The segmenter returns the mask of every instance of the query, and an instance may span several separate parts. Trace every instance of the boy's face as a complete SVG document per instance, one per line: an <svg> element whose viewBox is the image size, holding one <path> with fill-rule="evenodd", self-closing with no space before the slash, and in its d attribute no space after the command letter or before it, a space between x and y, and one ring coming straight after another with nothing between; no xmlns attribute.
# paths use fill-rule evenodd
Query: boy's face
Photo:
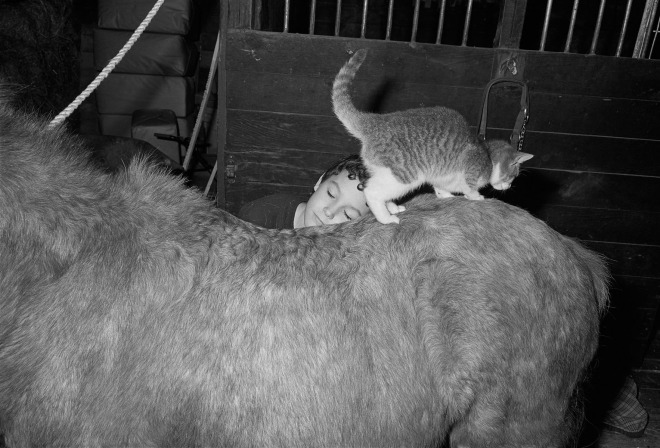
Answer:
<svg viewBox="0 0 660 448"><path fill-rule="evenodd" d="M317 189L308 200L304 213L304 227L331 224L335 224L357 219L370 212L363 192L358 189L359 179L349 179L347 171L343 171L336 175L331 176L321 183Z"/></svg>

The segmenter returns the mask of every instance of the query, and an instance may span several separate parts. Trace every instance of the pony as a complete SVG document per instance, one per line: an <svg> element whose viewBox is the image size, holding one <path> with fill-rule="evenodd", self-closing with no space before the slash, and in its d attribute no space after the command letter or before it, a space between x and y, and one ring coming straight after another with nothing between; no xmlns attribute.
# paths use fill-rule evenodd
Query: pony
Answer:
<svg viewBox="0 0 660 448"><path fill-rule="evenodd" d="M43 119L0 105L0 428L8 447L48 446L221 446L244 447L267 446L432 446L448 442L455 447L558 447L568 444L580 426L579 390L598 344L600 318L608 303L608 270L600 256L555 231L523 210L496 200L416 198L408 204L398 226L380 225L372 216L341 225L278 231L255 227L218 208L182 181L139 157L118 174L101 170L89 161L89 152L79 138L60 129L48 130Z"/></svg>

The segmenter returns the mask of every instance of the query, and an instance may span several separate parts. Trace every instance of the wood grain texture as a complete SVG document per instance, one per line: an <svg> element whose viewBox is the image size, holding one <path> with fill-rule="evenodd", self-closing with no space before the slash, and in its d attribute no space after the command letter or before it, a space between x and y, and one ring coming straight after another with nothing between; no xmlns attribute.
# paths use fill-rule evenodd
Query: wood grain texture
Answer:
<svg viewBox="0 0 660 448"><path fill-rule="evenodd" d="M437 85L440 79L446 85L482 88L490 79L490 66L493 60L493 50L480 48L464 48L444 45L440 46L386 41L364 40L330 37L230 30L228 37L228 70L236 72L264 73L333 78L354 51L361 48L369 48L368 63L361 68L361 75L367 78L381 78L384 71L391 77L414 83Z"/></svg>
<svg viewBox="0 0 660 448"><path fill-rule="evenodd" d="M660 144L653 140L602 137L598 136L551 133L530 131L526 133L524 150L535 155L523 166L568 171L593 172L612 174L630 174L640 176L660 177ZM336 117L260 111L230 110L228 143L236 146L269 148L273 152L281 148L344 154L358 152L360 148L359 141L347 133ZM495 128L491 126L487 130L487 138L508 138L512 132L510 128ZM513 121L507 123L513 125Z"/></svg>
<svg viewBox="0 0 660 448"><path fill-rule="evenodd" d="M530 89L536 92L548 92L562 94L593 96L607 98L615 98L636 99L646 101L660 101L660 86L657 81L660 77L660 65L654 60L609 57L593 55L589 56L576 54L526 51L526 64L525 77L528 81Z"/></svg>
<svg viewBox="0 0 660 448"><path fill-rule="evenodd" d="M660 128L651 117L660 116L660 102L532 92L530 96L531 112L527 130L541 132L660 140ZM328 77L250 72L230 72L228 74L228 107L231 109L328 116L333 116L330 94L334 76ZM353 84L353 98L358 109L384 113L420 107L443 106L455 109L465 116L471 125L476 125L480 113L483 88L412 83L383 75L377 80L367 78L359 72ZM489 126L500 128L512 128L519 110L519 90L503 87L494 89L489 98Z"/></svg>

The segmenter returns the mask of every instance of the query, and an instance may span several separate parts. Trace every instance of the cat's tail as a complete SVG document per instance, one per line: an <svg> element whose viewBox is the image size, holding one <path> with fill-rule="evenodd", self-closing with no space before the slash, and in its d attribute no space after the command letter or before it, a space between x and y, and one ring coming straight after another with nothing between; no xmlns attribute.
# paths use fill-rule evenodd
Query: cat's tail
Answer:
<svg viewBox="0 0 660 448"><path fill-rule="evenodd" d="M336 115L349 132L357 138L361 138L361 127L359 123L360 119L364 114L355 107L350 95L350 86L358 70L365 59L367 54L367 49L359 49L355 53L341 69L335 78L332 92L333 110Z"/></svg>

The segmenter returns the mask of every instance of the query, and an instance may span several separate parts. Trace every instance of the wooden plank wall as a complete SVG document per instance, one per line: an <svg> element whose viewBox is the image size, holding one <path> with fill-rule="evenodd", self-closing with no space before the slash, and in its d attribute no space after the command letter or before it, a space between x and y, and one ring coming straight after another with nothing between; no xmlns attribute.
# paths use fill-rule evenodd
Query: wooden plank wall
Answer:
<svg viewBox="0 0 660 448"><path fill-rule="evenodd" d="M660 63L654 61L557 53L516 52L530 89L531 112L524 149L535 155L511 191L496 197L529 210L562 233L582 239L586 244L608 257L613 275L613 307L605 326L605 339L613 340L634 365L639 366L656 330L655 325L660 299L660 215L660 101ZM483 88L498 70L502 55L511 50L485 49L234 30L229 31L227 45L227 105L228 127L225 160L233 160L237 168L235 181L226 184L226 209L235 214L243 203L274 192L291 192L307 195L324 168L342 155L359 151L358 141L349 136L332 113L330 94L333 77L355 48L367 47L371 50L355 81L354 98L360 108L383 112L423 106L443 105L455 108L465 115L471 125L477 126ZM490 97L488 137L508 137L518 111L518 89L496 86ZM644 365L660 369L660 348L653 345Z"/></svg>

